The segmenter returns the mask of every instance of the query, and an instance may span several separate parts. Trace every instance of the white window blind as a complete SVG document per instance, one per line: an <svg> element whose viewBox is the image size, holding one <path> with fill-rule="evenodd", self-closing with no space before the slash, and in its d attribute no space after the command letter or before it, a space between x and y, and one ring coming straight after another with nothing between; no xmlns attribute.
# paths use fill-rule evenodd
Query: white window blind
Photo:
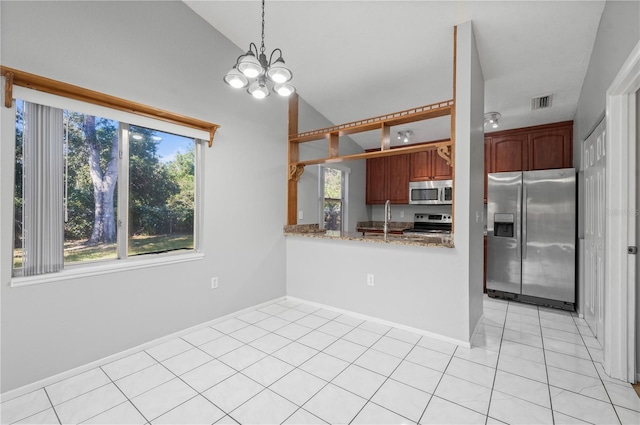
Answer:
<svg viewBox="0 0 640 425"><path fill-rule="evenodd" d="M63 266L63 247L64 241L62 224L64 220L63 211L64 188L63 175L64 168L63 147L63 111L57 108L25 102L24 115L25 120L23 151L24 170L23 179L24 196L23 201L24 244L23 249L23 275L28 276L59 271Z"/></svg>
<svg viewBox="0 0 640 425"><path fill-rule="evenodd" d="M72 99L30 89L17 85L13 87L13 98L20 99L31 102L63 109L82 111L85 113L110 119L121 122L125 122L166 132L180 135L204 141L209 140L209 132L176 124L132 113L126 112Z"/></svg>

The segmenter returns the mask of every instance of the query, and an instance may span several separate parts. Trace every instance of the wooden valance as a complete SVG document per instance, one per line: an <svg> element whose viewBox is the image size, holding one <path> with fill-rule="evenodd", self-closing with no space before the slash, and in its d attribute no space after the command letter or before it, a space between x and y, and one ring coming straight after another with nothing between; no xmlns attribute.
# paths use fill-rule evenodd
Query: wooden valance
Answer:
<svg viewBox="0 0 640 425"><path fill-rule="evenodd" d="M0 75L5 76L5 107L12 107L13 85L16 85L68 98L102 106L175 124L208 132L209 134L208 147L212 146L214 135L220 125L160 109L95 91L7 67L0 65Z"/></svg>

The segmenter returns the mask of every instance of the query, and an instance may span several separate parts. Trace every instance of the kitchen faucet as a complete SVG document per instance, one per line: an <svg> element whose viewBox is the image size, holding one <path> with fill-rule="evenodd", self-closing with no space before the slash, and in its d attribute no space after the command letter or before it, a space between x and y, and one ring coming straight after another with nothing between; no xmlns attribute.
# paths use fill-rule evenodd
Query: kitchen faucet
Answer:
<svg viewBox="0 0 640 425"><path fill-rule="evenodd" d="M384 225L383 229L384 235L384 241L387 241L388 228L391 217L390 200L386 200L385 204L384 217Z"/></svg>

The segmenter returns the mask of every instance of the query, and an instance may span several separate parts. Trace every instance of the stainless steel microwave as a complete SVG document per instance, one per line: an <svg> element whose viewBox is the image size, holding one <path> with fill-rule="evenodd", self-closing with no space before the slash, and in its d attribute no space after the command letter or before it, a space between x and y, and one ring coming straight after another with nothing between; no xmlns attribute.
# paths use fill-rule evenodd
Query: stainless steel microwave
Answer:
<svg viewBox="0 0 640 425"><path fill-rule="evenodd" d="M425 181L409 182L409 204L452 204L452 200L453 192L452 187L453 183L452 180L439 180L435 181Z"/></svg>

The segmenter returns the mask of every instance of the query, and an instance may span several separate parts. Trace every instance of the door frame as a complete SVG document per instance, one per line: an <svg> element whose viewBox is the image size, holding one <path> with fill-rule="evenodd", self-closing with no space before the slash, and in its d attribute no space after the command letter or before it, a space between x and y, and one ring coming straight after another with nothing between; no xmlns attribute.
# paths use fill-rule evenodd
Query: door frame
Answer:
<svg viewBox="0 0 640 425"><path fill-rule="evenodd" d="M605 248L608 257L605 268L604 369L611 377L630 382L636 382L635 362L636 358L636 338L635 256L629 255L627 251L628 246L636 246L635 233L637 209L635 196L636 176L636 93L640 88L640 42L638 42L616 76L606 93L606 118L607 144L606 167L607 171L606 184L606 225Z"/></svg>

